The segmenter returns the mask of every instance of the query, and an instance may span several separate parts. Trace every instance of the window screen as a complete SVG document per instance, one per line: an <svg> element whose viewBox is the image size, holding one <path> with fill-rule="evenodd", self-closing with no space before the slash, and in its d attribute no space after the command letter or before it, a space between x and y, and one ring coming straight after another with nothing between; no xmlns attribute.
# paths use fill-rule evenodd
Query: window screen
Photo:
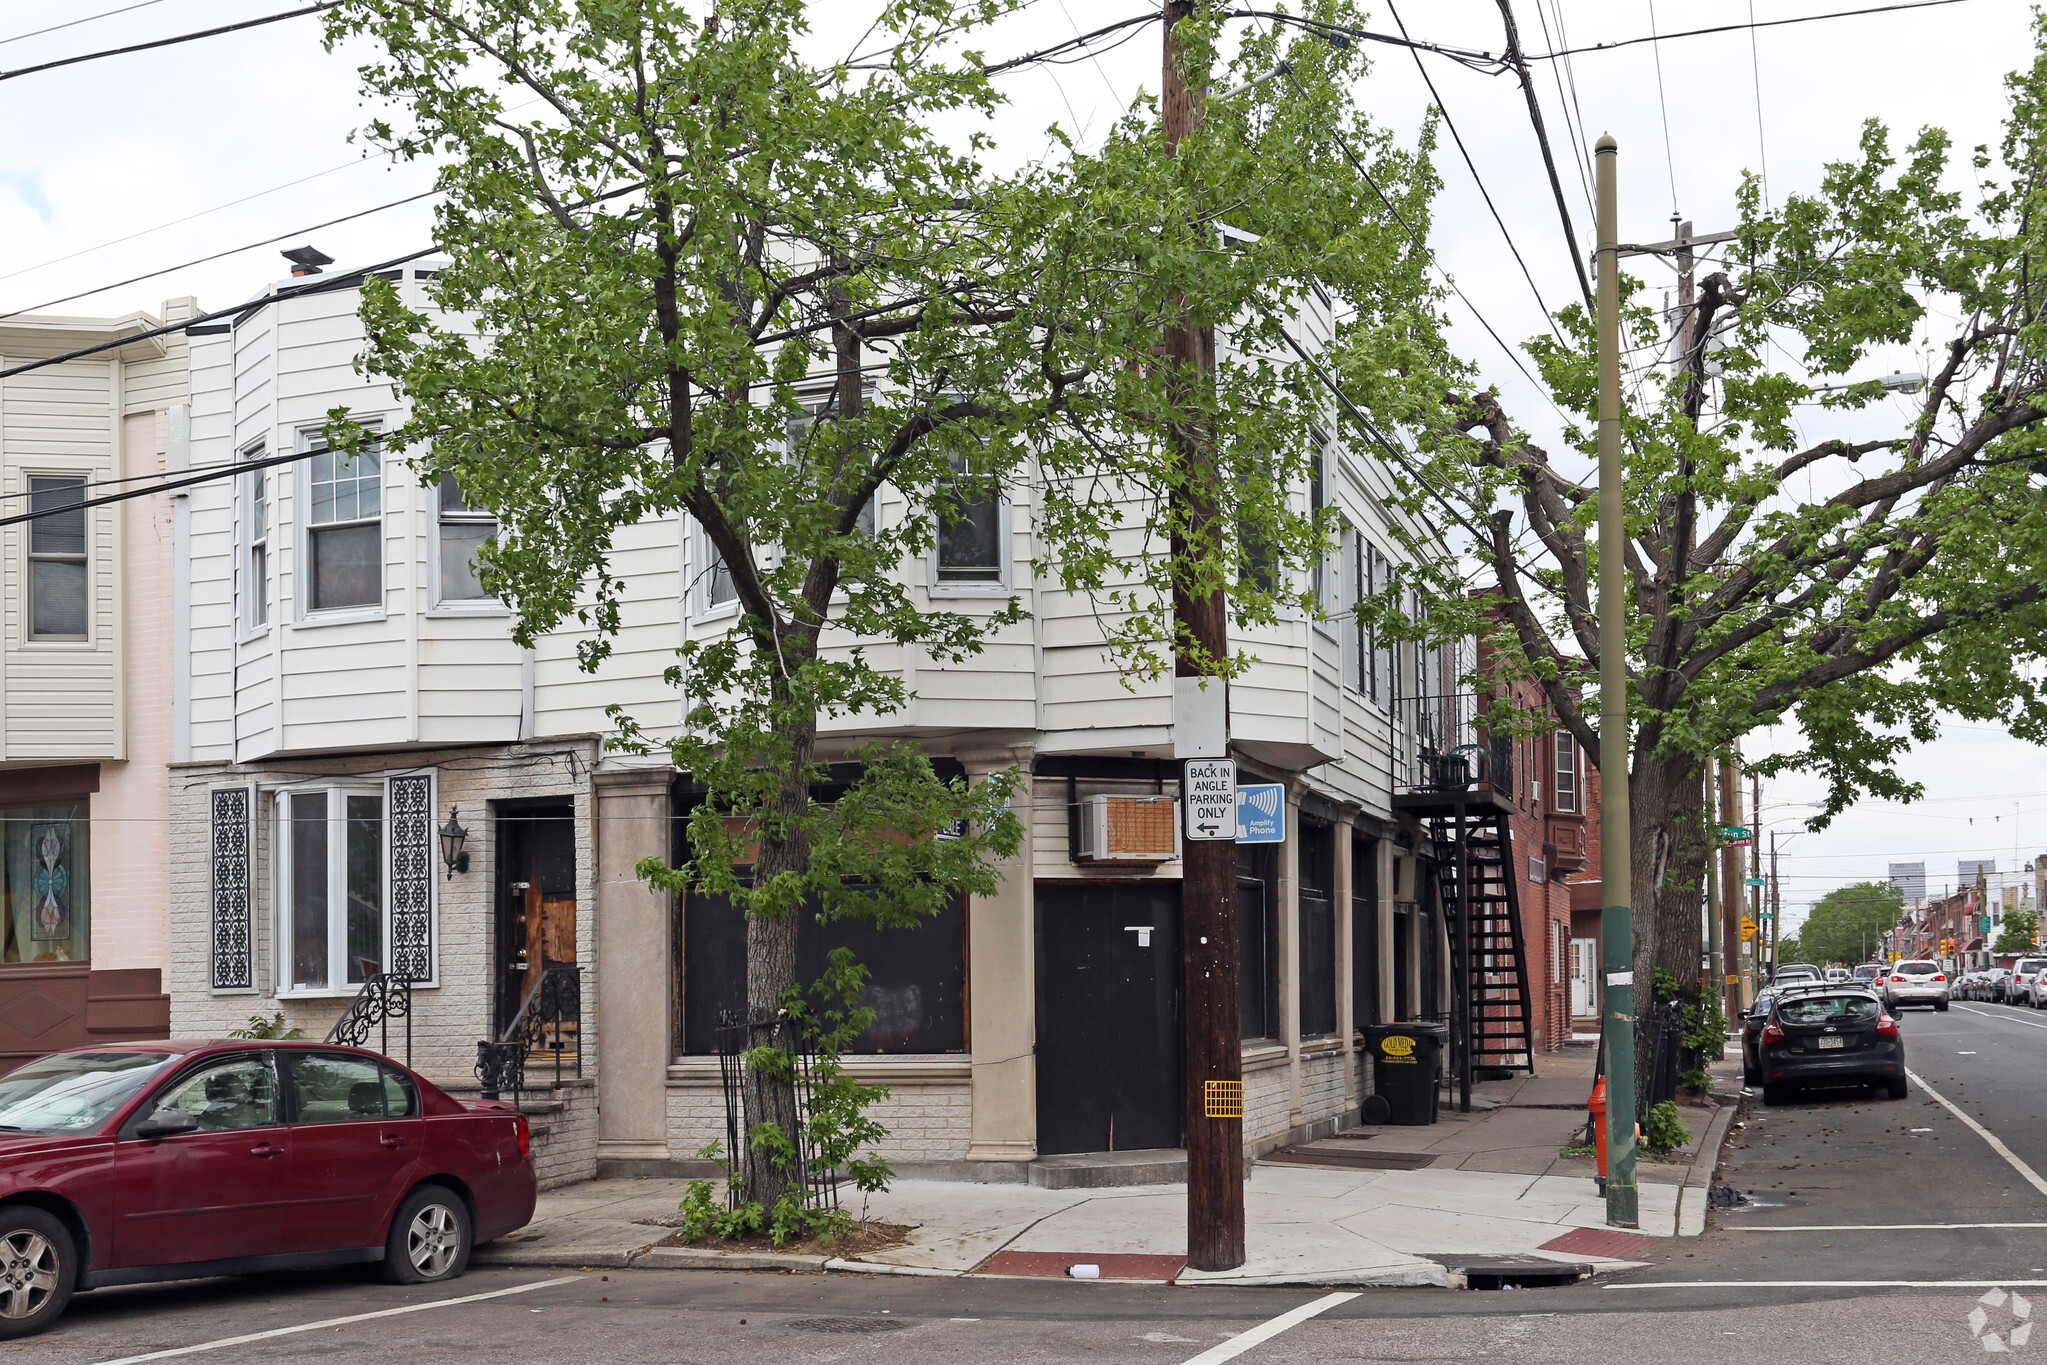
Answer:
<svg viewBox="0 0 2047 1365"><path fill-rule="evenodd" d="M31 521L29 535L29 597L30 635L38 640L83 640L88 633L88 560L86 550L86 516L82 504L85 479L66 477L31 477L29 481Z"/></svg>
<svg viewBox="0 0 2047 1365"><path fill-rule="evenodd" d="M381 452L373 445L353 454L323 449L313 452L308 463L309 515L308 545L311 562L311 609L324 610L380 605L382 598L382 541Z"/></svg>

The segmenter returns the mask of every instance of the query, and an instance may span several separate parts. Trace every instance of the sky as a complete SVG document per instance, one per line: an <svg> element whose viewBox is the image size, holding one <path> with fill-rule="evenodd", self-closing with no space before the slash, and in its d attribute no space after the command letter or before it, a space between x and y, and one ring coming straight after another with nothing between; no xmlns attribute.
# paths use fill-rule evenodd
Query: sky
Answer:
<svg viewBox="0 0 2047 1365"><path fill-rule="evenodd" d="M348 266L384 260L431 244L430 199L315 228L429 190L432 168L376 161L350 135L371 112L356 92L357 53L323 51L318 18L302 18L199 42L0 81L0 184L0 308L120 317L187 294L213 309L246 299L286 273L276 251L310 242ZM1663 240L1677 211L1703 233L1730 227L1742 174L1763 173L1772 196L1812 189L1828 161L1852 155L1864 118L1883 119L1902 141L1926 123L1946 127L1960 149L1998 141L2005 72L2030 53L2029 8L2015 0L1962 0L1945 6L1646 43L1534 64L1536 83L1581 247L1592 237L1583 155L1602 132L1618 138L1622 240ZM2047 849L2047 756L1993 728L1954 724L1902 765L1927 795L1909 807L1866 802L1818 834L1802 830L1817 785L1785 777L1764 787L1762 827L1778 830L1787 929L1828 886L1883 876L1888 860L1925 861L1934 887L1952 880L1959 857L1997 857L2000 867ZM1427 54L1421 60L1477 172L1476 180L1447 134L1437 160L1445 181L1431 246L1499 337L1518 345L1577 294L1576 277L1519 89L1510 75L1485 75ZM1015 165L1044 154L1052 122L1091 143L1159 76L1158 29L1144 25L1123 45L1060 66L1032 66L997 78L1009 102L995 120L993 161ZM0 71L298 8L291 0L0 0ZM1524 51L1530 53L1865 7L1865 0L1515 0ZM1157 6L1152 0L1032 0L974 42L992 61L1034 50ZM1464 305L1452 300L1453 338L1534 437L1555 447L1558 422L1515 363ZM1407 0L1397 13L1415 39L1492 52L1504 46L1498 0ZM1407 51L1380 46L1357 97L1378 122L1411 140L1433 98ZM839 0L811 7L816 52L842 54L866 26L872 0ZM1532 292L1477 186L1482 182L1536 283ZM1368 2L1368 27L1395 32L1396 12ZM1750 752L1772 752L1796 737L1753 735ZM1927 368L1909 349L1872 368ZM1646 258L1636 265L1659 291L1669 280ZM1804 424L1813 439L1833 432L1816 412ZM104 286L176 265L170 274L105 290Z"/></svg>

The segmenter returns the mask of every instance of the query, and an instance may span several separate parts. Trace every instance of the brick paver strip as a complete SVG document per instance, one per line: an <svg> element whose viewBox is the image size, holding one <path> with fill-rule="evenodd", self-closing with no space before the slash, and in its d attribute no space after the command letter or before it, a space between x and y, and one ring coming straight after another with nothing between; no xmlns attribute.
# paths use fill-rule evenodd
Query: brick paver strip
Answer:
<svg viewBox="0 0 2047 1365"><path fill-rule="evenodd" d="M1068 1268L1077 1264L1099 1265L1101 1278L1115 1280L1171 1281L1186 1266L1186 1256L1139 1254L1100 1254L1092 1253L999 1251L970 1272L977 1274L1066 1277Z"/></svg>
<svg viewBox="0 0 2047 1365"><path fill-rule="evenodd" d="M1635 1233L1594 1228L1579 1228L1542 1244L1541 1250L1625 1260L1640 1259L1642 1255L1662 1245L1666 1239Z"/></svg>

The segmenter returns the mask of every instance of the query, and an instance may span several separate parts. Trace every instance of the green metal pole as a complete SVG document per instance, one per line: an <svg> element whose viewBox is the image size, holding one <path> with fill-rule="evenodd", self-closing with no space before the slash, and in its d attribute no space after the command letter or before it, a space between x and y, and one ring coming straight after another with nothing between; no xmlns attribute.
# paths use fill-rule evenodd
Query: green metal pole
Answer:
<svg viewBox="0 0 2047 1365"><path fill-rule="evenodd" d="M1599 489L1598 501L1601 739L1604 1005L1603 1024L1607 1094L1607 1222L1622 1227L1639 1227L1635 1132L1636 1097L1629 773L1629 730L1626 687L1626 620L1621 446L1616 175L1617 142L1608 134L1597 143Z"/></svg>

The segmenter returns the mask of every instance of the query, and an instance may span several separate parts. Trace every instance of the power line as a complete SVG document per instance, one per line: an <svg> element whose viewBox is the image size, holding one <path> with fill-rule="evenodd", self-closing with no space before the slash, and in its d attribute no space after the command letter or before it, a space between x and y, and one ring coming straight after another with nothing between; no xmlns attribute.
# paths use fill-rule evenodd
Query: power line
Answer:
<svg viewBox="0 0 2047 1365"><path fill-rule="evenodd" d="M92 22L161 3L161 0L139 0L133 3L114 10L106 11L0 39L0 46Z"/></svg>
<svg viewBox="0 0 2047 1365"><path fill-rule="evenodd" d="M1752 62L1752 81L1755 102L1760 170L1765 210L1770 207L1766 141L1764 134L1763 105L1761 92L1758 41L1754 20L1754 0L1747 0L1751 24L1749 32Z"/></svg>
<svg viewBox="0 0 2047 1365"><path fill-rule="evenodd" d="M1657 85L1662 132L1666 150L1666 169L1670 184L1672 209L1674 219L1678 212L1679 197L1675 180L1674 154L1672 150L1664 78L1661 63L1661 47L1659 42L1652 49ZM1648 0L1648 10L1651 22L1652 38L1656 31L1655 0Z"/></svg>
<svg viewBox="0 0 2047 1365"><path fill-rule="evenodd" d="M1529 60L1550 60L1590 52L1602 52L1645 43L1660 43L1690 37L1806 23L1825 20L1964 3L1966 0L1908 0L1908 2L1774 20L1723 25L1596 44L1535 55Z"/></svg>
<svg viewBox="0 0 2047 1365"><path fill-rule="evenodd" d="M1524 94L1531 122L1538 142L1563 227L1574 268L1579 280L1588 312L1596 311L1592 288L1583 256L1578 246L1575 232L1542 118L1538 96L1520 51L1518 32L1509 0L1499 0L1510 57Z"/></svg>
<svg viewBox="0 0 2047 1365"><path fill-rule="evenodd" d="M320 2L297 9L204 30L196 31L116 48L81 54L6 71L0 71L1 81L110 57L147 51L254 28L335 8L342 0L318 0Z"/></svg>
<svg viewBox="0 0 2047 1365"><path fill-rule="evenodd" d="M231 465L212 467L203 472L176 478L166 477L153 487L133 489L68 503L40 511L23 512L0 518L0 528L21 524L38 519L154 495L251 471L304 460L328 451L319 449L238 462Z"/></svg>

